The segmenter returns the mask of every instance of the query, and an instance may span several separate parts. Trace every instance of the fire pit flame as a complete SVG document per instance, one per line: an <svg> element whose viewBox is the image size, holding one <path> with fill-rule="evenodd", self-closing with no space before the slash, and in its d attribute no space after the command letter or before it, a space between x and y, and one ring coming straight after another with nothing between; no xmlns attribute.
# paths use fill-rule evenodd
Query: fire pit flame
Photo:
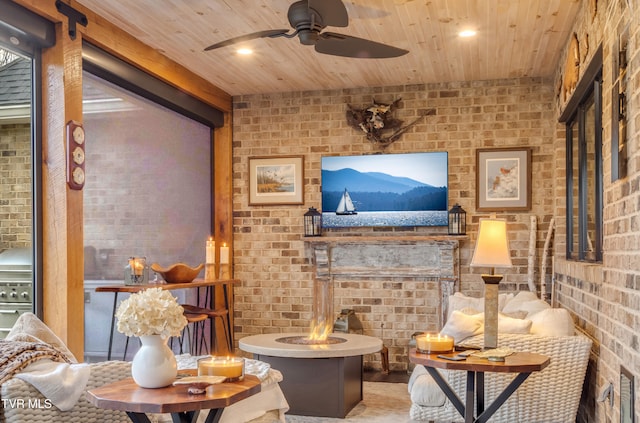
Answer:
<svg viewBox="0 0 640 423"><path fill-rule="evenodd" d="M329 337L329 336L333 329L333 324L325 322L319 323L314 320L311 325L309 335L307 338L310 341L320 341L317 343L322 343L322 341L326 341Z"/></svg>
<svg viewBox="0 0 640 423"><path fill-rule="evenodd" d="M346 342L346 339L337 337L330 336L334 325L325 322L323 323L318 323L314 320L311 326L309 336L294 336L284 337L276 339L276 342L291 344L306 345L323 346L333 344L337 344Z"/></svg>

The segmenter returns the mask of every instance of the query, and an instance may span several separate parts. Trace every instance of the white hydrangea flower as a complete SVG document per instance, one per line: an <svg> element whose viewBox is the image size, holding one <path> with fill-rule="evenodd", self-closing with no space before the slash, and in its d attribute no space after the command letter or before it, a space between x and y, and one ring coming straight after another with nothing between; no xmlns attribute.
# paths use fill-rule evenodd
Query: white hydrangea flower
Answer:
<svg viewBox="0 0 640 423"><path fill-rule="evenodd" d="M178 336L187 323L184 313L183 307L178 304L177 298L173 297L169 291L158 288L150 288L133 294L127 299L121 302L115 314L118 320L117 327L118 331L128 336L160 335L166 338L173 336Z"/></svg>

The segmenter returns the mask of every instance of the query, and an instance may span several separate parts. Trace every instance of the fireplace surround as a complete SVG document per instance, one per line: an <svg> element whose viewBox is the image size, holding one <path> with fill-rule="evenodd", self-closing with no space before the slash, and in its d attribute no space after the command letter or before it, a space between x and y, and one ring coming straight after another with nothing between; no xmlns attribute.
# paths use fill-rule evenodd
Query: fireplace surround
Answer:
<svg viewBox="0 0 640 423"><path fill-rule="evenodd" d="M432 236L407 235L369 236L324 236L304 239L306 250L313 264L314 294L328 297L314 300L321 314L327 314L326 319L336 319L333 310L353 309L362 321L364 334L380 338L389 350L389 365L392 370L407 370L407 347L414 332L439 330L443 324L449 296L459 289L460 261L459 245L467 236L436 235ZM377 356L366 356L364 366L379 370L383 365Z"/></svg>

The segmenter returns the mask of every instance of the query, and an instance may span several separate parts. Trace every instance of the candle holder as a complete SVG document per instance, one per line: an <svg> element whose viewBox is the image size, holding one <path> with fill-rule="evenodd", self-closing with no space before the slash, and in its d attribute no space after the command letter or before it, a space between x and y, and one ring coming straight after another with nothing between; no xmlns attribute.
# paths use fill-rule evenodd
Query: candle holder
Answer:
<svg viewBox="0 0 640 423"><path fill-rule="evenodd" d="M220 263L219 275L219 279L222 280L227 280L231 278L231 275L230 264L228 264L222 263L221 265Z"/></svg>
<svg viewBox="0 0 640 423"><path fill-rule="evenodd" d="M205 267L205 274L204 276L205 280L216 280L217 278L217 273L216 264L206 264Z"/></svg>
<svg viewBox="0 0 640 423"><path fill-rule="evenodd" d="M454 339L447 335L428 332L423 334L416 336L416 351L422 353L430 354L452 352L454 349Z"/></svg>
<svg viewBox="0 0 640 423"><path fill-rule="evenodd" d="M149 268L146 262L146 257L130 257L124 271L124 285L141 285L145 284L149 282Z"/></svg>
<svg viewBox="0 0 640 423"><path fill-rule="evenodd" d="M241 357L223 357L209 356L198 360L198 376L222 376L226 378L224 382L234 382L244 380L245 364L245 360Z"/></svg>

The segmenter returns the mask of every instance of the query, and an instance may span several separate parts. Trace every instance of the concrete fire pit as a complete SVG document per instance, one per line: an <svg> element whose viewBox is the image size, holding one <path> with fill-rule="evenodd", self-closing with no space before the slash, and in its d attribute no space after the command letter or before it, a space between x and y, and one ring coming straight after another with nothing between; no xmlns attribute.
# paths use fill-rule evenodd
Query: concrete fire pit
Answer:
<svg viewBox="0 0 640 423"><path fill-rule="evenodd" d="M383 347L382 341L377 338L358 334L332 333L328 343L299 343L300 339L307 338L307 334L285 334L279 333L248 336L239 340L240 349L254 354L254 358L271 364L273 368L282 372L284 378L280 385L290 406L289 414L299 415L344 418L362 399L363 375L363 354L378 353Z"/></svg>

